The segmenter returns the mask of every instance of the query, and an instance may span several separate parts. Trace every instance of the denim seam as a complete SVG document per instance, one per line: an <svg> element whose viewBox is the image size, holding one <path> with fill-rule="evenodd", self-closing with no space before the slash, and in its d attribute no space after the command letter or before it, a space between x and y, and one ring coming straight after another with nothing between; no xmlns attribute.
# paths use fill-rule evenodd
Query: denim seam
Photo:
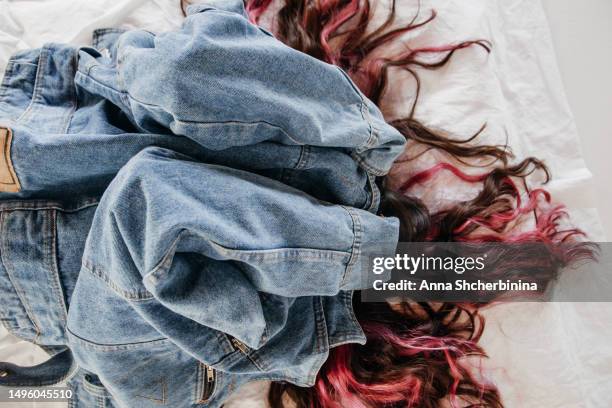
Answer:
<svg viewBox="0 0 612 408"><path fill-rule="evenodd" d="M17 118L15 122L18 123L24 121L31 113L33 109L39 94L41 93L43 85L42 82L42 78L44 74L44 67L46 63L48 56L48 48L41 48L40 55L38 60L37 69L32 96L28 105L22 114Z"/></svg>
<svg viewBox="0 0 612 408"><path fill-rule="evenodd" d="M378 141L378 134L374 128L371 116L369 113L369 108L365 99L364 96L360 95L362 103L361 108L361 113L363 118L366 122L368 126L368 139L366 143L356 149L360 153L373 147Z"/></svg>
<svg viewBox="0 0 612 408"><path fill-rule="evenodd" d="M65 133L68 127L75 109L74 99L76 98L73 86L71 90L71 101L69 108L63 107L61 117L57 121L58 126L57 127L61 133ZM43 102L42 105L47 105L41 98L45 84L43 83L38 93L32 98L33 106L36 106L39 102ZM44 61L45 65L42 65L43 71L45 71L50 49L46 47L42 48L46 51L46 56ZM72 80L73 85L74 85L74 73L77 71L74 69L71 74ZM73 51L73 57L72 62L75 62L74 58L76 55L77 51ZM34 107L28 116L32 116L32 111L35 111ZM74 64L72 68L76 68Z"/></svg>
<svg viewBox="0 0 612 408"><path fill-rule="evenodd" d="M359 89L354 83L348 74L340 67L336 66L337 70L338 69L357 97L359 98L360 104L359 110L363 120L365 121L368 126L368 138L365 143L355 148L354 151L358 153L370 147L375 142L371 139L373 138L371 118L369 114L367 107L366 101L365 97Z"/></svg>
<svg viewBox="0 0 612 408"><path fill-rule="evenodd" d="M309 163L311 156L311 150L310 146L306 145L305 145L301 147L300 151L300 155L296 164L294 167L296 169L304 169Z"/></svg>
<svg viewBox="0 0 612 408"><path fill-rule="evenodd" d="M134 301L143 301L152 299L155 297L147 290L127 291L120 287L109 278L105 271L101 270L90 261L83 259L82 268L101 280L114 292L125 300Z"/></svg>
<svg viewBox="0 0 612 408"><path fill-rule="evenodd" d="M360 338L359 334L354 332L345 332L343 333L335 334L333 337L334 343L333 341L333 346L334 348L344 344L350 344L355 343L355 340L359 340Z"/></svg>
<svg viewBox="0 0 612 408"><path fill-rule="evenodd" d="M0 212L5 211L14 211L18 210L27 211L50 210L56 210L61 212L70 213L79 211L90 207L97 206L99 201L96 199L91 199L78 204L74 207L64 207L59 203L47 201L39 201L35 200L29 201L10 201L0 202Z"/></svg>
<svg viewBox="0 0 612 408"><path fill-rule="evenodd" d="M376 176L383 176L387 174L387 171L376 167L367 162L363 157L361 157L359 153L355 151L353 151L351 155L356 162L357 162L359 166L363 168L367 171L371 173Z"/></svg>
<svg viewBox="0 0 612 408"><path fill-rule="evenodd" d="M253 351L247 354L245 354L239 351L236 352L240 354L240 355L249 360L259 371L264 372L270 371L270 366L267 364L261 359L256 351Z"/></svg>
<svg viewBox="0 0 612 408"><path fill-rule="evenodd" d="M107 33L108 34L114 33L121 34L127 31L125 29L117 28L101 28L99 29L95 29L92 34L92 46L97 49L99 48L100 42L104 37Z"/></svg>
<svg viewBox="0 0 612 408"><path fill-rule="evenodd" d="M48 260L50 267L51 276L50 277L51 288L56 298L56 300L62 311L60 318L64 328L67 323L67 317L68 309L64 298L64 294L60 283L59 270L57 256L57 210L49 210L50 237L48 238L49 242L49 256Z"/></svg>
<svg viewBox="0 0 612 408"><path fill-rule="evenodd" d="M370 172L376 175L384 175L387 173L385 171L368 162L366 158L362 157L360 154L370 149L375 148L378 143L380 139L379 134L379 129L375 126L367 104L367 101L364 96L363 103L366 108L364 113L366 122L367 122L369 127L370 137L365 145L355 150L356 155L358 158L358 163L364 168Z"/></svg>
<svg viewBox="0 0 612 408"><path fill-rule="evenodd" d="M271 369L269 365L259 355L259 351L252 349L247 353L243 353L243 352L235 348L236 353L241 356L248 359L259 371L263 372L267 372Z"/></svg>
<svg viewBox="0 0 612 408"><path fill-rule="evenodd" d="M80 64L77 68L77 72L76 70L74 82L77 83L80 77L82 81L89 81L93 83L99 87L107 90L118 95L126 107L129 107L129 100L126 100L126 92L118 90L107 85L95 79L89 75L90 69L99 66L92 62L85 67L86 71L84 73ZM133 120L130 121L141 131L146 133L148 131L140 126ZM121 78L119 74L117 79L120 84Z"/></svg>
<svg viewBox="0 0 612 408"><path fill-rule="evenodd" d="M358 214L354 212L350 207L340 206L347 211L350 216L352 220L353 226L353 234L354 236L352 246L351 255L347 263L346 268L341 281L340 287L342 287L350 276L352 274L353 268L358 259L360 255L360 250L362 234L362 227L360 218Z"/></svg>
<svg viewBox="0 0 612 408"><path fill-rule="evenodd" d="M370 188L371 196L371 201L368 210L375 213L379 206L380 202L380 191L377 185L375 180L375 176L368 172L367 175Z"/></svg>
<svg viewBox="0 0 612 408"><path fill-rule="evenodd" d="M313 301L314 303L313 308L315 312L316 336L315 352L321 353L328 351L328 343L327 328L323 305L322 300L320 296L313 296Z"/></svg>
<svg viewBox="0 0 612 408"><path fill-rule="evenodd" d="M201 361L197 361L196 378L196 385L194 389L193 402L194 400L196 404L200 403L203 390L203 385L202 387L204 375L203 377L203 366L204 365Z"/></svg>
<svg viewBox="0 0 612 408"><path fill-rule="evenodd" d="M105 398L108 394L108 392L104 386L100 386L93 384L89 381L88 381L86 376L84 376L82 381L83 387L90 395L94 396L97 398ZM100 406L104 407L103 405Z"/></svg>
<svg viewBox="0 0 612 408"><path fill-rule="evenodd" d="M140 349L149 345L155 345L169 342L168 338L163 337L151 340L138 342L115 344L109 344L97 343L79 336L67 327L66 330L67 334L72 338L71 342L76 342L84 347L103 352L126 351Z"/></svg>
<svg viewBox="0 0 612 408"><path fill-rule="evenodd" d="M323 365L327 360L329 356L329 349L324 353L319 353L318 360L313 363L311 370L307 373L305 381L306 382L306 386L311 387L315 385L317 375ZM292 379L295 381L298 379L294 378ZM302 382L304 381L299 381Z"/></svg>
<svg viewBox="0 0 612 408"><path fill-rule="evenodd" d="M6 273L14 288L16 293L20 300L28 318L35 331L35 335L33 343L37 344L40 333L41 335L40 325L32 311L32 310L18 283L18 280L11 278L11 273L10 271L14 269L8 258L5 258L5 254L9 253L7 246L7 239L2 239L2 249L0 252L0 258L4 265ZM5 224L5 214L3 211L0 215L1 222L0 223L2 234L0 234L2 237L9 236L4 232Z"/></svg>
<svg viewBox="0 0 612 408"><path fill-rule="evenodd" d="M9 81L13 78L14 72L14 66L15 62L13 60L9 60L6 67L4 72L4 76L2 81L0 84L0 103L4 99L8 91L9 87Z"/></svg>
<svg viewBox="0 0 612 408"><path fill-rule="evenodd" d="M354 311L352 301L354 294L354 290L344 291L343 297L343 301L348 312L352 323L359 331L359 333L354 332L352 333L346 333L339 337L340 343L335 345L341 345L343 341L348 343L352 339L358 339L362 340L365 338L365 334L358 320Z"/></svg>
<svg viewBox="0 0 612 408"><path fill-rule="evenodd" d="M153 402L159 405L165 405L167 402L167 397L168 389L167 378L165 376L159 377L157 378L159 379L149 382L149 386L155 384L161 384L161 398L157 398L152 396L139 395L135 395L136 397L148 400ZM100 407L103 408L105 407Z"/></svg>
<svg viewBox="0 0 612 408"><path fill-rule="evenodd" d="M321 262L337 260L342 260L348 256L350 256L350 252L307 248L283 248L271 249L249 250L242 250L227 248L217 243L210 241L213 245L218 247L221 253L237 260L244 261L252 261L283 262L287 260L307 260L313 262Z"/></svg>
<svg viewBox="0 0 612 408"><path fill-rule="evenodd" d="M70 107L66 113L66 118L62 129L63 133L67 134L71 124L73 116L77 109L78 105L78 100L76 92L76 84L74 83L74 79L71 80L73 85L70 89ZM78 65L78 51L74 51L72 58L72 72L76 73ZM72 78L75 78L73 73Z"/></svg>
<svg viewBox="0 0 612 408"><path fill-rule="evenodd" d="M221 334L216 334L218 339L220 339L224 354L215 361L210 361L209 364L212 367L216 369L223 366L230 367L234 365L238 362L242 360L246 357L243 353L235 349L231 344L228 338L227 334L214 329L210 329L216 332Z"/></svg>
<svg viewBox="0 0 612 408"><path fill-rule="evenodd" d="M185 231L183 230L178 233L176 238L172 242L171 244L165 252L160 261L148 272L143 275L143 282L150 276L159 279L167 277L168 273L168 270L171 265L176 249L181 238Z"/></svg>
<svg viewBox="0 0 612 408"><path fill-rule="evenodd" d="M228 338L226 334L220 331L215 329L211 329L216 337L217 337L219 343L218 345L222 348L224 353L226 354L231 353L235 351L235 349Z"/></svg>

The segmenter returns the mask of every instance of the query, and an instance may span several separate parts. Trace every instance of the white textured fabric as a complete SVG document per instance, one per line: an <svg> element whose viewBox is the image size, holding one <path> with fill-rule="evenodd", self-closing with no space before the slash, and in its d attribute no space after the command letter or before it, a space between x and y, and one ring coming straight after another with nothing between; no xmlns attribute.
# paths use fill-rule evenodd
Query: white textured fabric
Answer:
<svg viewBox="0 0 612 408"><path fill-rule="evenodd" d="M556 199L567 204L576 223L590 234L590 238L597 241L605 240L594 205L591 175L582 158L575 124L566 99L557 66L548 25L539 0L422 0L422 13L435 8L439 14L435 22L412 35L411 44L445 44L466 39L484 38L493 42L494 52L488 56L476 47L458 52L449 65L437 71L423 74L422 96L417 109L417 118L432 126L450 130L459 135L470 135L485 122L489 125L481 140L488 142L508 143L519 158L534 155L545 159L555 177L548 187ZM540 304L523 303L496 306L486 310L487 326L482 343L491 358L486 364L491 377L499 386L508 407L547 407L606 408L612 406L612 348L608 345L612 334L612 306L608 304ZM181 18L177 0L92 0L77 2L71 0L15 1L0 0L0 69L15 50L40 46L46 42L89 43L92 29L112 26L145 28L154 31L162 31L180 24ZM0 359L30 365L45 358L41 351L32 354L28 345L17 342L3 331L0 335ZM226 406L244 408L265 406L263 386L258 384ZM409 109L413 84L406 82L406 86L388 97L389 104ZM427 197L435 203L466 194L459 188L450 188L442 195ZM401 13L410 16L414 11L411 0L399 1ZM22 408L36 405L15 404Z"/></svg>

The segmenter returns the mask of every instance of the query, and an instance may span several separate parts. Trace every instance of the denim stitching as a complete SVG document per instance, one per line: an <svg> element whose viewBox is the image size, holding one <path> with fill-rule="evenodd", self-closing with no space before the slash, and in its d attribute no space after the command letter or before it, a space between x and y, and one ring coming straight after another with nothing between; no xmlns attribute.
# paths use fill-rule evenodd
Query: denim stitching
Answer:
<svg viewBox="0 0 612 408"><path fill-rule="evenodd" d="M199 361L197 361L196 376L196 385L194 391L193 397L193 401L197 404L200 399L200 397L202 394L202 390L201 390L203 382L202 379L203 378L202 373L202 367L203 363Z"/></svg>
<svg viewBox="0 0 612 408"><path fill-rule="evenodd" d="M74 103L73 101L75 97L71 87L71 103L69 108L62 109L62 116L58 119L57 123L61 133L66 133L66 129L68 128L71 117L74 111ZM43 89L41 89L41 94L37 95L36 102L45 102L40 100L41 98ZM71 62L75 63L74 56L76 55L76 51L73 51L73 58ZM70 67L74 69L73 70L72 77L74 77L74 72L76 72L75 66ZM42 87L44 89L44 83ZM46 69L46 65L44 68Z"/></svg>
<svg viewBox="0 0 612 408"><path fill-rule="evenodd" d="M0 103L4 99L8 91L9 87L9 81L13 78L15 61L13 60L9 60L5 69L4 76L2 81L0 84Z"/></svg>
<svg viewBox="0 0 612 408"><path fill-rule="evenodd" d="M351 256L346 266L345 272L342 277L341 286L345 284L347 279L351 274L353 270L353 267L357 261L360 255L361 237L362 230L360 216L349 207L341 206L343 208L347 211L351 218L353 223L353 228L354 238L351 252Z"/></svg>
<svg viewBox="0 0 612 408"><path fill-rule="evenodd" d="M141 301L153 299L155 297L147 290L126 291L120 287L109 278L106 272L100 269L89 261L84 259L82 265L82 269L91 273L95 277L100 279L116 294L125 300L134 301Z"/></svg>
<svg viewBox="0 0 612 408"><path fill-rule="evenodd" d="M265 372L270 371L271 367L267 364L265 360L260 357L258 351L254 350L247 354L244 354L238 350L236 352L248 359L257 369L263 372Z"/></svg>
<svg viewBox="0 0 612 408"><path fill-rule="evenodd" d="M367 171L377 176L383 176L387 174L387 170L384 170L380 168L376 167L369 163L355 151L351 152L351 157L357 162L359 166L363 168Z"/></svg>
<svg viewBox="0 0 612 408"><path fill-rule="evenodd" d="M37 321L35 316L32 312L31 308L18 283L18 280L11 278L11 272L14 268L9 259L5 257L8 254L7 239L2 239L2 250L0 256L10 281L14 288L17 295L22 302L22 306L25 310L28 319L34 328L35 332L34 343L37 343L41 333L40 329L40 325ZM2 233L2 237L7 237L8 235L5 230L5 212L0 213Z"/></svg>
<svg viewBox="0 0 612 408"><path fill-rule="evenodd" d="M176 119L173 121L178 124L188 125L200 127L206 127L220 125L228 125L245 126L243 127L264 125L278 130L286 136L286 137L297 145L301 146L306 144L296 139L283 128L277 125L264 120L252 121L240 121L236 120L218 121L191 121ZM137 100L129 94L127 94L129 98L136 102L150 107L161 108L160 106L147 104Z"/></svg>
<svg viewBox="0 0 612 408"><path fill-rule="evenodd" d="M375 213L379 206L380 202L380 191L377 185L375 180L375 176L368 172L367 175L371 193L371 201L368 210Z"/></svg>
<svg viewBox="0 0 612 408"><path fill-rule="evenodd" d="M305 145L301 147L300 156L297 163L294 167L296 169L304 169L309 163L311 156L311 150L310 146L306 145Z"/></svg>
<svg viewBox="0 0 612 408"><path fill-rule="evenodd" d="M328 340L327 337L327 328L322 302L321 296L313 296L313 307L315 314L316 335L315 352L320 353L327 351Z"/></svg>
<svg viewBox="0 0 612 408"><path fill-rule="evenodd" d="M149 400L157 404L161 405L165 405L167 401L167 381L165 377L161 377L160 379L152 383L153 384L161 384L162 390L162 392L161 399L153 397L141 395L134 395L137 397Z"/></svg>
<svg viewBox="0 0 612 408"><path fill-rule="evenodd" d="M318 361L312 364L312 367L306 375L305 384L306 386L311 387L315 385L317 375L321 368L323 364L327 361L328 353L320 353L318 357ZM294 377L290 377L281 381L290 381L296 383L298 382L303 383L303 380Z"/></svg>
<svg viewBox="0 0 612 408"><path fill-rule="evenodd" d="M227 248L217 243L211 241L210 243L218 249L220 253L236 260L244 261L277 262L283 262L287 260L307 260L313 262L337 261L344 262L345 258L350 257L351 253L342 251L314 249L310 248L282 248L272 249L250 250L242 250Z"/></svg>
<svg viewBox="0 0 612 408"><path fill-rule="evenodd" d="M147 346L165 343L169 343L168 339L164 337L146 341L117 344L107 344L97 343L81 337L68 328L66 330L67 334L71 337L71 341L79 344L86 348L103 352L126 351L140 349Z"/></svg>
<svg viewBox="0 0 612 408"><path fill-rule="evenodd" d="M70 107L71 108L67 109L65 122L62 128L62 132L67 134L71 124L73 118L78 106L78 101L76 93L76 85L73 79L72 85L70 88ZM76 73L78 65L78 56L77 52L73 52L72 63L71 67L73 74L72 76L74 77L74 73Z"/></svg>
<svg viewBox="0 0 612 408"><path fill-rule="evenodd" d="M42 79L44 72L44 68L46 64L48 56L48 48L42 48L40 54L38 61L36 74L32 96L29 103L27 107L21 115L17 118L15 122L18 123L24 121L31 113L34 107L36 101L42 90Z"/></svg>
<svg viewBox="0 0 612 408"><path fill-rule="evenodd" d="M50 278L51 288L61 309L60 318L64 327L66 326L68 309L64 299L64 294L61 286L59 274L59 269L57 257L57 210L49 210L49 224L50 235L48 239L49 245L49 257L48 261L50 266L49 270L51 274Z"/></svg>
<svg viewBox="0 0 612 408"><path fill-rule="evenodd" d="M120 34L126 32L126 29L116 28L103 28L99 29L95 29L92 34L92 46L97 49L99 48L100 42L104 37L107 34L115 33Z"/></svg>
<svg viewBox="0 0 612 408"><path fill-rule="evenodd" d="M353 309L352 302L352 298L354 294L354 291L350 290L348 291L343 291L341 295L342 300L347 311L349 315L350 319L353 324L359 331L359 333L349 331L342 333L334 335L334 348L344 344L354 343L358 341L361 342L365 339L365 335L361 326L357 319Z"/></svg>
<svg viewBox="0 0 612 408"><path fill-rule="evenodd" d="M84 209L98 205L99 201L98 199L88 199L73 205L62 206L62 204L55 202L39 200L25 201L8 201L0 202L0 211L11 211L22 210L26 211L35 210L57 210L66 213L76 212Z"/></svg>
<svg viewBox="0 0 612 408"><path fill-rule="evenodd" d="M217 337L218 343L224 353L227 354L231 353L235 351L235 349L228 338L226 334L220 331L213 329L211 329L216 337Z"/></svg>
<svg viewBox="0 0 612 408"><path fill-rule="evenodd" d="M368 138L365 143L355 148L355 152L359 154L360 153L370 148L374 145L378 138L374 136L373 130L373 126L369 112L369 108L367 105L366 98L354 83L347 73L340 67L336 67L341 73L345 79L349 84L360 101L360 106L359 110L363 120L367 123L368 127Z"/></svg>
<svg viewBox="0 0 612 408"><path fill-rule="evenodd" d="M88 392L94 396L98 398L104 398L104 395L108 393L105 387L94 384L87 380L87 375L88 374L84 375L82 380L83 388Z"/></svg>
<svg viewBox="0 0 612 408"><path fill-rule="evenodd" d="M163 256L156 266L154 266L152 270L148 272L142 277L144 281L149 275L158 279L166 277L168 270L171 265L178 245L182 237L186 232L185 230L181 230L177 235L177 236L171 243L168 249L165 251Z"/></svg>

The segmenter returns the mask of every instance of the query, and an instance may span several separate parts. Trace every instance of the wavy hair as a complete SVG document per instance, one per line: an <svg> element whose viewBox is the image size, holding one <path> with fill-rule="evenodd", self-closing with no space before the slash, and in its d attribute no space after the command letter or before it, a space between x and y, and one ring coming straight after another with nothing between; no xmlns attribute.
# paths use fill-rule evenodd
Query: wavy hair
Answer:
<svg viewBox="0 0 612 408"><path fill-rule="evenodd" d="M411 142L423 147L416 156L399 158L382 184L381 215L398 217L400 221L400 242L469 242L538 243L538 251L524 251L499 258L494 273L501 278L517 278L538 283L541 288L555 280L561 268L595 256L596 246L580 238L585 234L578 229L567 225L567 212L562 205L554 204L549 193L541 188L528 190L526 178L536 172L544 174L546 184L550 177L547 166L540 160L531 156L517 163L508 146L479 144L476 139L485 129L484 125L475 134L463 139L451 137L448 133L430 129L414 117L421 90L419 70L436 70L446 65L457 52L472 47L491 53L491 44L483 39L423 47L411 47L403 36L433 22L437 13L432 10L423 19L420 1L416 0L417 11L411 20L403 24L397 24L397 0L390 0L389 10L382 23L372 28L373 11L369 0L280 0L280 8L274 8L272 31L278 39L293 48L345 70L362 92L384 112L383 104L392 69L407 72L415 81L415 97L407 117L387 121ZM300 408L343 408L408 407L412 408L457 407L502 407L501 398L495 386L483 380L477 367L469 363L487 356L477 343L484 327L484 320L477 311L481 305L417 303L361 303L357 296L354 302L355 313L367 337L366 345L343 345L332 349L312 388L302 388L286 383L273 383L269 395L272 407L296 406ZM454 203L446 208L433 211L412 192L416 186L425 185L430 189L446 188L433 182L444 171L459 181L478 187L478 193L471 199ZM444 153L448 159L403 179L402 170L422 154L431 150ZM272 7L272 0L246 0L246 9L252 22L257 23ZM389 51L389 46L402 41L402 51ZM477 173L462 169L458 166L483 169ZM533 272L521 275L521 269Z"/></svg>
<svg viewBox="0 0 612 408"><path fill-rule="evenodd" d="M484 321L476 309L448 303L435 306L428 303L362 303L357 298L354 302L354 308L368 340L365 345L346 344L333 349L328 359L319 373L315 388L302 388L286 383L273 383L268 397L272 407L284 407L287 399L291 400L294 406L320 408L413 407L432 408L441 406L443 401L448 401L454 407L462 406L502 408L500 397L496 387L478 378L481 370L476 361L486 355L477 343L484 328Z"/></svg>

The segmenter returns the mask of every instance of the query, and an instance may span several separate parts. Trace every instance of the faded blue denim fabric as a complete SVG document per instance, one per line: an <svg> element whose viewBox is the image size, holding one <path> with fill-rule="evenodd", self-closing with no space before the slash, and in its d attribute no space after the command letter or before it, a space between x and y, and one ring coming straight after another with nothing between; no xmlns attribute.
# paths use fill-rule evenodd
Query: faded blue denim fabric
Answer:
<svg viewBox="0 0 612 408"><path fill-rule="evenodd" d="M16 194L0 194L0 198L60 198L68 196L101 194L116 172L136 153L146 146L155 145L194 155L200 160L254 171L280 180L324 200L372 210L378 206L378 191L373 180L375 176L359 166L346 149L321 147L306 145L296 146L270 141L234 147L219 151L208 149L189 138L173 135L166 129L164 134L152 133L141 133L131 124L129 116L107 100L83 88L74 86L73 78L76 71L76 50L72 47L50 44L46 48L19 53L9 63L0 100L0 108L4 112L0 124L11 128L14 136L11 148L13 162L22 190ZM46 123L45 129L34 128L32 124ZM92 163L93 154L96 160Z"/></svg>
<svg viewBox="0 0 612 408"><path fill-rule="evenodd" d="M53 360L31 370L0 364L11 375L0 379L0 386L32 382L54 383L68 378L78 396L74 406L158 407L219 406L241 383L264 378L310 386L332 346L366 341L351 307L352 290L364 287L362 261L369 249L392 253L397 242L398 220L375 216L379 198L374 178L384 174L403 147L404 138L385 122L376 107L362 95L340 70L287 48L245 19L241 1L222 1L223 8L195 7L181 30L156 36L146 32L101 31L95 43L100 49L53 45L16 54L10 61L0 92L0 130L4 130L5 192L0 193L0 318L10 332L47 348Z"/></svg>
<svg viewBox="0 0 612 408"><path fill-rule="evenodd" d="M156 35L146 31L132 31L119 36L115 61L94 50L81 50L76 81L81 87L111 100L127 112L141 132L168 132L189 137L207 148L217 150L269 141L290 145L302 145L345 148L361 166L374 175L385 175L397 156L402 152L405 140L397 130L385 122L381 113L371 101L367 100L342 70L290 48L249 22L243 14L233 12L241 6L242 1L222 1L232 12L203 5L193 7L181 30Z"/></svg>

